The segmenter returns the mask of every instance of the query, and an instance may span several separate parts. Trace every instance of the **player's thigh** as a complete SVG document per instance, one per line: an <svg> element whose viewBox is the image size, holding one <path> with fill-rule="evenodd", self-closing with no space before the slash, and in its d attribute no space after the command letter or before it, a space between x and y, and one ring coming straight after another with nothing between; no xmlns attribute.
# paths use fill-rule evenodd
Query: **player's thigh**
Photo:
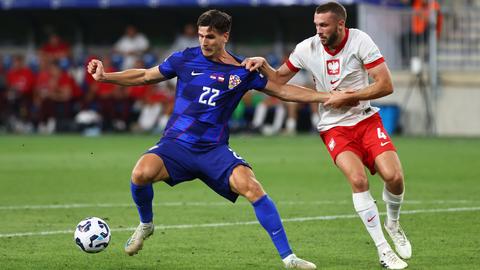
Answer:
<svg viewBox="0 0 480 270"><path fill-rule="evenodd" d="M169 179L170 177L163 161L158 155L151 153L146 153L140 157L135 166L132 172L132 180L140 184L146 184Z"/></svg>
<svg viewBox="0 0 480 270"><path fill-rule="evenodd" d="M403 171L399 157L395 151L385 151L377 156L375 159L375 168L382 178L387 181L403 181Z"/></svg>
<svg viewBox="0 0 480 270"><path fill-rule="evenodd" d="M244 165L239 164L235 167L232 172L229 178L230 188L231 186L232 191L245 197L251 202L255 201L265 194L263 188L255 176L252 169Z"/></svg>
<svg viewBox="0 0 480 270"><path fill-rule="evenodd" d="M356 189L363 189L368 187L368 182L365 170L364 165L360 157L355 153L351 151L343 151L337 155L335 162L337 166L342 172L346 177L352 185L356 191L360 191Z"/></svg>

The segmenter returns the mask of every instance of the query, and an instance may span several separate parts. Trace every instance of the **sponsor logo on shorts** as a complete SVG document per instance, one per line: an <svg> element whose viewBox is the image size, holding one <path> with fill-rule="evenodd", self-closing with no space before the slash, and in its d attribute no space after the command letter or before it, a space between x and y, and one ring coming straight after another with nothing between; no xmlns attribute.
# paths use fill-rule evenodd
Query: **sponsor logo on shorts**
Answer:
<svg viewBox="0 0 480 270"><path fill-rule="evenodd" d="M328 146L331 152L332 150L333 152L334 147L335 149L336 144L335 140L333 138L329 141Z"/></svg>

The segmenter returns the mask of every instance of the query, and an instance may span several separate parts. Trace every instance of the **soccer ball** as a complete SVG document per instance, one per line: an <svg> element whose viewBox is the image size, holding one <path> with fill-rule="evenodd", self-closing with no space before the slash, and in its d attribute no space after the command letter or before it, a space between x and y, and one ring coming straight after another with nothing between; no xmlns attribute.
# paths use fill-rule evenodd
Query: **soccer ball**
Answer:
<svg viewBox="0 0 480 270"><path fill-rule="evenodd" d="M110 239L111 235L110 230L107 224L104 220L96 217L89 217L79 222L76 228L74 235L74 239L76 244L79 248L85 252L90 253L97 253L103 250L108 246Z"/></svg>

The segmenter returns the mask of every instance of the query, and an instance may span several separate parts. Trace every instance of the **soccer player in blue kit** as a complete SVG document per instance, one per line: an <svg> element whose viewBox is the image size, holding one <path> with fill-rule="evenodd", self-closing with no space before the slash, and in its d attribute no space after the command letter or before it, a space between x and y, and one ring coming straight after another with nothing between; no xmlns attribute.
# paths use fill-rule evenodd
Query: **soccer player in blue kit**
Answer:
<svg viewBox="0 0 480 270"><path fill-rule="evenodd" d="M131 181L131 193L138 210L141 222L125 246L125 252L130 255L134 255L142 248L144 240L154 233L152 205L154 182L163 181L171 186L198 178L220 195L234 203L240 194L245 197L252 205L258 221L268 233L287 269L316 269L315 264L296 257L290 246L278 212L274 203L257 180L249 164L228 146L229 133L228 120L242 97L249 89L256 89L284 100L299 102L325 102L330 95L294 85L280 85L266 79L257 72L251 72L240 65L242 59L225 50L231 27L231 17L226 13L216 10L208 10L200 16L197 23L200 46L174 53L158 66L148 69L129 69L121 72L105 73L101 61L95 59L89 62L87 70L96 81L125 85L134 85L151 84L177 77L174 111L169 120L161 140L140 157L132 172Z"/></svg>

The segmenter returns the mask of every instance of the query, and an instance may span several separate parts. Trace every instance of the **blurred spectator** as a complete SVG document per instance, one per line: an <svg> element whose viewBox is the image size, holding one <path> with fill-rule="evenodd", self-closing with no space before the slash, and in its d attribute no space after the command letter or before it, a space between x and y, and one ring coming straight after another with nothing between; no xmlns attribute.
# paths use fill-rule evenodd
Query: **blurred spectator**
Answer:
<svg viewBox="0 0 480 270"><path fill-rule="evenodd" d="M266 97L264 95L262 101L255 106L255 110L251 126L254 132L258 132L264 135L274 135L279 133L282 129L284 123L285 121L285 128L284 133L291 136L297 132L298 111L306 109L311 115L311 121L315 121L313 125L315 127L318 119L317 108L318 104L302 104L291 102L284 102L272 97ZM306 71L300 71L289 82L290 84L294 84L314 89L313 83ZM289 53L284 55L284 60L288 60ZM280 63L279 58L276 63ZM310 126L310 122L306 125Z"/></svg>
<svg viewBox="0 0 480 270"><path fill-rule="evenodd" d="M429 4L429 0L413 0L412 5L413 10L412 19L412 32L415 36L428 35L429 15L430 9L433 9L437 14L437 26L436 30L437 38L439 37L441 32L443 20L443 16L440 9L440 5L437 1L433 1L432 5ZM423 39L426 40L426 38Z"/></svg>
<svg viewBox="0 0 480 270"><path fill-rule="evenodd" d="M31 110L33 89L35 81L35 76L31 69L25 64L25 60L23 55L17 55L13 57L13 61L11 69L6 73L6 90L7 112L10 117L9 122L11 130L12 128L15 132L24 133L28 133L34 130L30 122L31 118Z"/></svg>
<svg viewBox="0 0 480 270"><path fill-rule="evenodd" d="M48 70L43 73L41 80L38 85L37 91L43 91L46 96L42 101L40 113L40 121L38 129L39 133L50 134L56 131L65 132L74 130L73 122L72 120L75 113L75 104L80 98L82 94L81 90L73 78L66 71L62 71L57 62L48 63Z"/></svg>
<svg viewBox="0 0 480 270"><path fill-rule="evenodd" d="M411 25L409 32L403 34L401 38L402 54L404 62L404 65L408 65L412 57L419 57L422 59L426 60L428 50L426 47L429 37L429 16L430 8L433 8L437 14L437 23L436 30L437 40L440 36L443 23L443 16L441 12L440 5L437 1L433 1L433 5L430 5L428 0L413 0L411 3L412 10Z"/></svg>
<svg viewBox="0 0 480 270"><path fill-rule="evenodd" d="M33 104L32 108L35 108L34 111L42 112L42 106L52 90L53 85L51 81L52 81L52 73L54 68L50 66L55 65L55 62L51 62L47 60L47 57L40 57L39 60L38 72L36 75L35 84L33 94ZM33 121L37 126L41 121L41 113L36 113L34 117ZM46 130L42 130L43 133Z"/></svg>
<svg viewBox="0 0 480 270"><path fill-rule="evenodd" d="M6 128L8 116L7 111L6 91L5 72L4 68L3 61L0 61L0 132L4 131L5 127ZM0 59L2 59L1 55Z"/></svg>
<svg viewBox="0 0 480 270"><path fill-rule="evenodd" d="M177 51L181 51L189 47L195 47L199 46L198 36L196 24L189 23L184 26L183 32L176 37L172 45L168 50L167 52L167 56Z"/></svg>
<svg viewBox="0 0 480 270"><path fill-rule="evenodd" d="M166 81L159 84L154 87L148 88L143 99L141 110L138 119L137 126L138 130L145 132L146 131L150 131L154 133L161 133L165 128L169 118L173 110L174 98L174 88L170 82Z"/></svg>
<svg viewBox="0 0 480 270"><path fill-rule="evenodd" d="M236 133L246 131L250 128L249 123L250 123L254 113L254 106L252 103L252 97L255 93L252 91L248 91L242 98L233 112L229 122L229 127L231 134Z"/></svg>
<svg viewBox="0 0 480 270"><path fill-rule="evenodd" d="M318 104L304 104L289 102L283 102L287 109L287 117L284 130L285 134L290 135L296 134L297 130L297 126L298 120L299 110L306 109L310 111L310 123L314 129L318 121L318 110L317 108ZM315 90L315 87L311 78L307 72L303 70L301 70L294 75L294 77L287 83L294 84L310 88ZM288 55L285 56L288 57Z"/></svg>
<svg viewBox="0 0 480 270"><path fill-rule="evenodd" d="M122 65L121 69L127 69L131 68L135 65L135 61L141 57L143 53L145 53L149 47L149 41L145 35L141 33L139 33L136 27L132 25L128 25L125 30L125 34L117 41L114 47L115 52L121 54L123 58Z"/></svg>
<svg viewBox="0 0 480 270"><path fill-rule="evenodd" d="M256 107L252 123L252 127L254 131L258 131L264 135L274 135L278 133L281 129L283 125L286 115L286 111L285 107L282 102L278 99L270 96L266 96ZM267 124L267 116L269 112L273 113L273 119L271 124Z"/></svg>
<svg viewBox="0 0 480 270"><path fill-rule="evenodd" d="M247 91L244 95L234 111L229 123L229 127L231 132L233 133L245 131L248 132L259 132L259 130L254 130L252 126L252 121L254 117L256 106L262 102L265 97L263 93L255 91Z"/></svg>
<svg viewBox="0 0 480 270"><path fill-rule="evenodd" d="M118 85L106 83L101 83L94 81L90 74L86 74L90 83L84 100L88 103L95 102L97 109L101 116L102 120L102 131L126 131L130 120L130 116L131 108L126 88ZM110 56L104 56L102 59L105 71L108 72L117 72L116 68L112 65L112 60Z"/></svg>
<svg viewBox="0 0 480 270"><path fill-rule="evenodd" d="M173 110L174 98L174 87L171 80L162 82L156 85L148 85L132 86L127 88L128 95L133 104L133 110L137 112L138 118L136 122L132 127L132 130L136 132L152 132L159 133L163 131ZM144 68L144 64L139 60L134 68Z"/></svg>
<svg viewBox="0 0 480 270"><path fill-rule="evenodd" d="M40 57L47 57L47 60L52 61L58 61L62 59L66 59L70 57L71 51L70 44L63 40L59 35L55 33L51 33L48 38L47 42L41 46L40 51Z"/></svg>

